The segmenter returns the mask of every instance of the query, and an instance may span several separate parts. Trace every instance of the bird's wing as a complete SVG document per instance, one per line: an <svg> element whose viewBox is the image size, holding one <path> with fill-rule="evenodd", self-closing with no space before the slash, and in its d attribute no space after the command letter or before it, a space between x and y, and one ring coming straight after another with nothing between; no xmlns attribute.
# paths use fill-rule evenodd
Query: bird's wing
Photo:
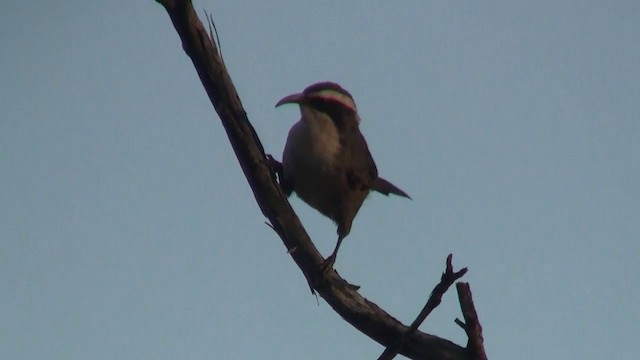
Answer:
<svg viewBox="0 0 640 360"><path fill-rule="evenodd" d="M411 197L405 192L385 179L378 177L377 168L368 148L368 146L356 123L353 127L346 129L347 131L351 131L352 136L345 137L345 143L348 138L353 140L351 144L342 144L350 150L347 152L351 158L351 163L355 165L347 171L347 181L351 188L361 187L368 190L370 189L381 193L385 195L393 194L411 199Z"/></svg>
<svg viewBox="0 0 640 360"><path fill-rule="evenodd" d="M345 136L341 144L343 147L342 156L349 157L348 161L340 162L344 164L350 164L346 170L347 181L350 188L366 190L371 189L377 177L377 168L368 148L366 141L356 125L352 128L347 130L351 132L351 136Z"/></svg>

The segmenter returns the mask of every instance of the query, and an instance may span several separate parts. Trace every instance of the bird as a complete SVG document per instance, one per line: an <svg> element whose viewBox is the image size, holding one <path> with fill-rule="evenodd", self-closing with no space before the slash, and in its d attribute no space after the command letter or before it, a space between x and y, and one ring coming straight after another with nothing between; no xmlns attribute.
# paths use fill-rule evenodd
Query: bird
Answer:
<svg viewBox="0 0 640 360"><path fill-rule="evenodd" d="M370 152L366 141L359 128L360 120L355 101L349 92L336 83L325 81L310 85L301 92L286 96L276 103L276 107L286 104L298 104L302 118L290 128L282 156L280 179L280 185L287 198L294 192L306 203L336 223L338 239L333 251L323 264L324 269L334 265L338 251L344 238L350 233L353 221L365 199L372 190L387 195L392 194L411 199L408 194L388 181L378 176L378 170Z"/></svg>

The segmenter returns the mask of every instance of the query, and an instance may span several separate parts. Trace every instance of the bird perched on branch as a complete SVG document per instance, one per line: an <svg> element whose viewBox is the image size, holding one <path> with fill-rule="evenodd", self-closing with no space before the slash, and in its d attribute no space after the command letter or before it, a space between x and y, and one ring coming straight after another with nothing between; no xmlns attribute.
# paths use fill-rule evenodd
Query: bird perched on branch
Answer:
<svg viewBox="0 0 640 360"><path fill-rule="evenodd" d="M302 118L290 129L283 154L280 181L283 190L288 197L294 190L301 199L337 224L338 239L334 251L325 261L324 267L331 267L335 261L338 250L344 238L349 234L353 221L363 202L371 190L387 195L392 194L410 198L405 192L378 175L377 169L366 142L359 129L360 118L354 100L350 93L337 84L330 82L320 82L307 87L303 92L290 95L281 99L275 106L291 103L299 105Z"/></svg>

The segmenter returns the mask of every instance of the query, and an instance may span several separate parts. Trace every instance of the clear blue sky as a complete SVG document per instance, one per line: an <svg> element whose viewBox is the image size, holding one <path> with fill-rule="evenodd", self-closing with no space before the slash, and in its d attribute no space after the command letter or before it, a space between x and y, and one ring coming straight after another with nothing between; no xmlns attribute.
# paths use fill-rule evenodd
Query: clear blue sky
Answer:
<svg viewBox="0 0 640 360"><path fill-rule="evenodd" d="M247 111L266 149L279 159L288 129L300 116L294 106L274 109L275 101L318 80L334 80L353 93L362 115L362 128L382 175L412 194L413 201L372 195L366 202L342 248L336 267L345 278L362 286L361 293L406 323L413 319L438 280L448 253L453 253L455 267L466 266L491 359L636 359L640 349L640 127L640 1L623 1L496 1L414 2L270 1L196 2L196 9L207 9L216 20L227 65ZM275 233L266 226L218 120L163 8L154 2L56 2L14 1L0 5L0 272L0 359L374 359L383 350L310 295L306 282ZM420 329L464 344L467 338L453 322L460 314L454 290ZM291 201L321 251L327 255L335 243L335 226L294 196Z"/></svg>

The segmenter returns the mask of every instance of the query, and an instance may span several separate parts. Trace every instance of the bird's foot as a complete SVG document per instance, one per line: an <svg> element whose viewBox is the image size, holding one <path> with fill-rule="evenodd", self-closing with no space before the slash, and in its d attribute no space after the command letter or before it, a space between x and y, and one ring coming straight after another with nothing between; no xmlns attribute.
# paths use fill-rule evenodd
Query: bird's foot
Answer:
<svg viewBox="0 0 640 360"><path fill-rule="evenodd" d="M267 166L269 166L272 172L277 175L278 179L281 180L283 175L283 167L282 163L274 159L272 155L268 154L266 156L266 160Z"/></svg>
<svg viewBox="0 0 640 360"><path fill-rule="evenodd" d="M320 267L320 270L321 276L325 276L332 269L334 264L336 260L336 254L334 253L328 257ZM341 279L346 285L349 288L356 291L360 288L360 287L361 286L352 284L343 279Z"/></svg>
<svg viewBox="0 0 640 360"><path fill-rule="evenodd" d="M332 269L336 259L336 254L334 253L331 255L326 259L325 260L321 266L321 271L324 275L326 273L331 269Z"/></svg>

